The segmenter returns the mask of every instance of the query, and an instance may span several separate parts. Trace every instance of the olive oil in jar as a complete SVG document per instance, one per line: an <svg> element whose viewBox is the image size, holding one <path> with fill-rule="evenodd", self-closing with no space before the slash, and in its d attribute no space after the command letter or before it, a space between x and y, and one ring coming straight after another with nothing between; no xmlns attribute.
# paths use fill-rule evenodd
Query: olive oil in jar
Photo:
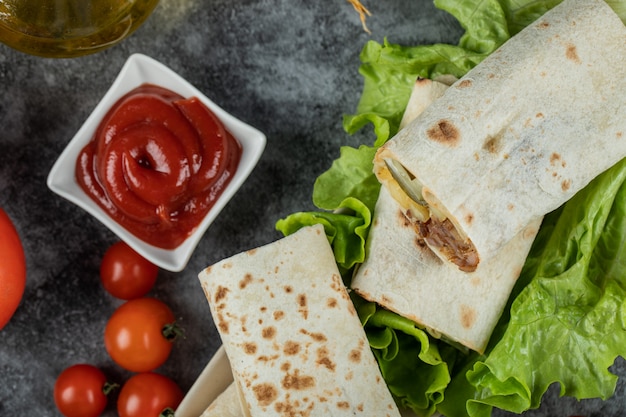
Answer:
<svg viewBox="0 0 626 417"><path fill-rule="evenodd" d="M0 41L13 48L29 54L47 57L74 57L93 53L118 43L140 26L153 10L159 0L0 0Z"/></svg>

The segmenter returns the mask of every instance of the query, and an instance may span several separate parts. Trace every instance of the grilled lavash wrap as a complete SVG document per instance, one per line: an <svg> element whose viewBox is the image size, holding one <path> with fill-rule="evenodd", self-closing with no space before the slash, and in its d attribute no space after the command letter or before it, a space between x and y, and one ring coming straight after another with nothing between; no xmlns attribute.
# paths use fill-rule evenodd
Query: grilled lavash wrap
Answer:
<svg viewBox="0 0 626 417"><path fill-rule="evenodd" d="M351 288L362 297L413 321L436 338L442 338L459 347L464 347L483 353L521 270L542 221L536 220L515 237L495 256L479 264L474 272L463 272L454 265L439 259L416 232L410 213L390 193L390 189L382 187L376 203L372 224L367 239L365 260L358 268L351 282ZM415 83L402 119L401 128L416 118L437 99L441 97L448 87L446 83L425 79L418 79Z"/></svg>
<svg viewBox="0 0 626 417"><path fill-rule="evenodd" d="M541 220L535 220L504 246L499 254L480 264L474 272L464 272L435 255L415 234L414 228L405 211L386 189L382 187L375 208L375 212L366 245L366 259L359 267L351 282L351 288L362 297L413 321L436 338L441 338L457 346L462 346L483 353L520 273L540 225Z"/></svg>
<svg viewBox="0 0 626 417"><path fill-rule="evenodd" d="M232 369L235 383L239 389L244 416L289 416L294 415L325 416L400 416L399 412L381 374L360 321L339 273L332 250L322 225L306 227L277 241L218 262L200 273L199 277Z"/></svg>
<svg viewBox="0 0 626 417"><path fill-rule="evenodd" d="M468 272L497 254L530 224L561 205L598 175L626 156L626 88L626 26L603 0L565 0L513 37L444 92L443 96L380 148L375 158L375 173L381 182L407 211L424 241L441 258Z"/></svg>

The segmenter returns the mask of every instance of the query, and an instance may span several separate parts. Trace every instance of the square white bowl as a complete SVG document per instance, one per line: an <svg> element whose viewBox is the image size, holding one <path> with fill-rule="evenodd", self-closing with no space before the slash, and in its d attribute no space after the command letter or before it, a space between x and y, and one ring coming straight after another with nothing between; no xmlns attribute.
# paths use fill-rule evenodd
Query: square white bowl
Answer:
<svg viewBox="0 0 626 417"><path fill-rule="evenodd" d="M176 73L156 60L141 54L133 54L128 59L110 88L56 161L47 178L47 185L53 192L77 205L92 215L141 255L159 267L170 271L177 272L185 268L198 243L210 225L244 182L258 162L266 144L266 136L261 132L237 119L225 111L209 99L205 95ZM75 164L80 151L91 139L100 122L111 107L125 94L144 83L155 84L173 91L186 98L194 96L201 100L221 121L242 146L242 155L237 171L230 182L214 205L192 234L180 245L174 249L163 249L149 244L135 236L115 221L90 198L77 183L75 176Z"/></svg>

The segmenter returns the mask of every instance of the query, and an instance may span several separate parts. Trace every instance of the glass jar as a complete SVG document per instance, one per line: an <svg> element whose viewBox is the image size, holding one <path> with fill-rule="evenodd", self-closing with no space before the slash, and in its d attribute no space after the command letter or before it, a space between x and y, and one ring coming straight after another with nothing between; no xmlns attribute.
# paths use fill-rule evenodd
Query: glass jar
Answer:
<svg viewBox="0 0 626 417"><path fill-rule="evenodd" d="M0 0L0 41L13 48L29 54L47 57L75 57L90 54L111 46L119 42L140 26L153 10L159 0Z"/></svg>

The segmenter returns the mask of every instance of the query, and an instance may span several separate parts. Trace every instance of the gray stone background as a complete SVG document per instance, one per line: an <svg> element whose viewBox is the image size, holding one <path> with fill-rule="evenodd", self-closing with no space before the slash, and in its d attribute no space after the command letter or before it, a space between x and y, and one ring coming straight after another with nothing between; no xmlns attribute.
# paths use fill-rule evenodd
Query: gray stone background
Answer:
<svg viewBox="0 0 626 417"><path fill-rule="evenodd" d="M368 39L412 45L439 42L456 42L462 31L450 16L435 9L431 0L392 0L364 2L374 15L367 22L373 34L363 32L357 14L345 0L306 1L302 0L163 0L150 18L129 39L99 54L73 59L47 59L29 56L0 45L0 205L12 217L22 237L28 264L28 281L23 301L12 321L0 333L0 413L5 415L58 416L52 397L53 383L63 368L84 361L102 367L111 379L123 380L128 375L112 363L104 349L102 335L107 318L121 302L104 293L97 274L102 254L117 238L94 219L46 189L46 176L58 156L106 91L128 57L135 52L145 53L172 68L230 113L265 132L269 140L266 150L253 174L207 232L185 270L179 273L161 271L152 295L170 304L186 332L186 338L177 342L167 363L158 371L175 379L186 392L220 344L207 304L196 277L201 269L223 258L280 238L273 226L276 220L295 211L314 209L311 200L313 182L338 155L340 146L371 142L373 135L368 129L349 137L342 129L342 115L354 111L362 89L358 55ZM619 416L626 403L622 382L614 398L608 401L595 400L580 402L558 398L558 386L551 389L541 409L526 413L530 416ZM626 372L621 360L615 368L623 376ZM105 415L116 415L111 406Z"/></svg>

